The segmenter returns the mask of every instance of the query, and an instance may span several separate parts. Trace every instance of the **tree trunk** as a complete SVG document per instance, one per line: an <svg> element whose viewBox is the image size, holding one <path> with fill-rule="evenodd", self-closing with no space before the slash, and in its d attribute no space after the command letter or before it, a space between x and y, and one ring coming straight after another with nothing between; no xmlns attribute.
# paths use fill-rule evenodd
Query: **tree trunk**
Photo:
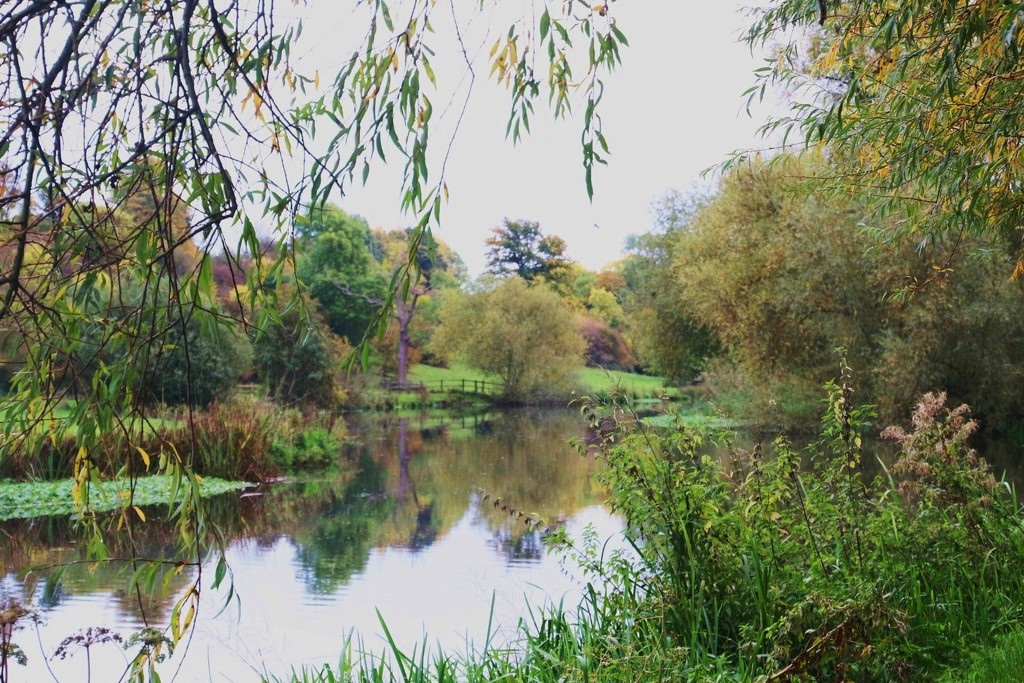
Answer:
<svg viewBox="0 0 1024 683"><path fill-rule="evenodd" d="M406 387L409 365L409 348L411 343L409 333L409 329L418 295L412 295L409 302L404 301L397 297L394 306L394 312L398 325L397 374L397 380L400 387Z"/></svg>

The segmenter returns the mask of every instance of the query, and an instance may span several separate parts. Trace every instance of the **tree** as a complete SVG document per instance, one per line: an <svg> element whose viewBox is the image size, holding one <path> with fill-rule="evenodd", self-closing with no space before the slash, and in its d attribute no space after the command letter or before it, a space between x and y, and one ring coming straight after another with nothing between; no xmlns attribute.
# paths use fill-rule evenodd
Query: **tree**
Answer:
<svg viewBox="0 0 1024 683"><path fill-rule="evenodd" d="M465 267L460 258L447 244L432 238L428 242L422 243L416 253L415 270L416 278L409 280L410 286L395 297L392 310L397 327L396 352L396 371L398 384L403 387L407 382L412 342L412 325L418 302L441 287L457 285L464 277ZM409 242L413 236L411 230L398 230L388 231L378 230L374 232L374 249L385 273L390 274L393 283L399 278L409 259Z"/></svg>
<svg viewBox="0 0 1024 683"><path fill-rule="evenodd" d="M639 362L648 370L680 383L695 380L701 376L709 362L722 352L721 341L710 326L697 318L691 310L683 304L683 288L687 285L674 276L674 270L680 234L688 230L703 200L691 201L690 197L674 194L660 201L657 221L659 232L631 237L627 242L627 256L621 264L620 272L625 284L623 295L623 307L629 319L629 327Z"/></svg>
<svg viewBox="0 0 1024 683"><path fill-rule="evenodd" d="M492 228L491 235L485 242L489 248L486 255L488 272L498 276L514 275L530 283L540 278L562 293L568 293L572 283L572 262L564 256L566 246L565 241L556 236L544 236L538 223L524 220L512 221L505 219L501 227Z"/></svg>
<svg viewBox="0 0 1024 683"><path fill-rule="evenodd" d="M543 284L531 286L521 278L511 277L492 283L487 289L474 293L449 296L442 304L441 323L431 343L436 353L458 357L472 367L498 376L503 382L503 399L512 402L523 402L534 398L567 395L576 371L582 365L583 341L578 332L572 311L567 308L559 295Z"/></svg>
<svg viewBox="0 0 1024 683"><path fill-rule="evenodd" d="M752 44L783 42L782 54L760 71L760 82L750 90L752 99L770 84L780 84L795 97L790 115L770 122L765 131L800 134L807 144L824 144L837 165L835 172L817 183L855 190L870 201L877 222L889 237L905 237L920 243L922 235L950 236L950 250L956 249L964 235L976 234L1010 254L1014 277L1024 272L1024 206L1018 190L1024 180L1024 157L1020 153L1024 113L1019 84L1024 75L1024 26L1017 3L928 0L895 3L882 0L783 0L757 12L747 40ZM901 217L900 221L884 221L891 213Z"/></svg>
<svg viewBox="0 0 1024 683"><path fill-rule="evenodd" d="M991 427L1005 427L1024 407L1017 380L1024 369L1024 299L1017 284L998 273L999 258L986 248L977 254L957 253L949 266L956 272L935 277L934 258L950 247L943 242L924 248L878 249L871 234L858 225L859 203L802 193L804 178L834 172L824 160L791 161L737 169L724 178L720 194L692 216L685 228L669 234L674 257L667 270L675 280L676 309L713 332L723 345L723 354L709 371L711 388L740 388L756 411L764 408L772 398L783 412L797 418L818 418L818 388L835 375L835 349L840 346L858 375L859 401L877 404L882 419L898 419L924 391L945 391L980 410ZM909 277L934 281L904 300L890 295Z"/></svg>
<svg viewBox="0 0 1024 683"><path fill-rule="evenodd" d="M493 22L469 20L482 12L504 10L506 3L490 2L451 12L434 11L435 3L374 0L338 10L338 19L366 29L348 45L339 39L336 69L301 62L302 8L273 0L202 2L197 0L44 2L13 0L0 5L0 152L5 193L0 199L0 322L23 337L29 353L11 395L3 404L3 447L32 450L49 439L70 438L87 454L97 442L143 412L137 396L125 389L169 330L144 321L177 319L166 311L196 306L213 311L217 297L209 251L256 259L247 276L245 311L256 311L257 328L273 318L273 287L287 270L293 249L278 248L275 262L263 263L258 225L288 248L297 218L337 197L388 157L401 160L405 170L395 198L415 217L413 252L442 217L447 155L435 154L431 132L447 110L455 120L462 108L433 106L454 95L438 86L431 60L443 48L454 46L456 61L476 73L464 45L493 44L487 68L510 95L509 135L515 140L527 129L537 101L547 96L555 116L565 116L575 101L581 106L584 181L592 193L592 168L608 152L597 111L603 92L602 73L618 64L623 36L608 8L550 2L510 18L493 42ZM111 272L126 276L151 294L132 301L134 309L104 322L99 343L118 338L126 353L88 384L56 381L83 352L84 302L107 290L112 301L128 301ZM143 179L159 189L157 197L180 196L192 211L185 233L173 231L174 208L165 201L123 237L108 259L83 259L100 217L119 212L118 186L133 187ZM198 567L206 541L194 477L170 512L179 520L182 557ZM201 247L194 266L181 272L160 267L191 241ZM190 453L171 453L164 467L190 478ZM76 383L84 389L70 418L58 412L58 405ZM185 592L173 613L194 614L199 586ZM142 466L135 448L124 447L126 471L136 475ZM86 506L92 469L84 468L76 499ZM95 531L93 548L102 548L99 516L81 515ZM129 503L121 512L122 527L139 523ZM176 640L191 620L186 616L171 626ZM147 286L170 271L169 287Z"/></svg>
<svg viewBox="0 0 1024 683"><path fill-rule="evenodd" d="M250 363L247 343L244 336L232 321L218 320L220 313L195 310L185 325L173 325L152 362L152 368L143 375L143 381L137 389L140 401L149 404L183 405L204 407L216 400L225 398L247 371Z"/></svg>
<svg viewBox="0 0 1024 683"><path fill-rule="evenodd" d="M344 403L344 392L339 381L340 367L344 356L352 348L327 329L314 312L312 319L303 315L297 306L283 312L279 320L268 319L265 328L252 328L253 367L260 382L265 385L270 395L279 403L335 409Z"/></svg>
<svg viewBox="0 0 1024 683"><path fill-rule="evenodd" d="M387 290L383 272L372 251L372 235L367 222L361 218L351 216L338 208L329 205L314 212L309 222L304 224L297 259L297 275L317 301L329 329L335 334L357 344L367 335L385 302Z"/></svg>

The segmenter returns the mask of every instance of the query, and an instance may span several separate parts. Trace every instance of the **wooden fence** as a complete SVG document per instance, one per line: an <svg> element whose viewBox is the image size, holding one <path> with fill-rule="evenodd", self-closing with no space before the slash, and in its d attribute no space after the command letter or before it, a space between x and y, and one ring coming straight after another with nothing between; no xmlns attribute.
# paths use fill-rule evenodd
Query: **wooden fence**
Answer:
<svg viewBox="0 0 1024 683"><path fill-rule="evenodd" d="M502 383L488 380L470 379L454 379L436 380L425 382L407 382L403 385L392 379L385 379L382 384L383 388L389 391L407 391L412 392L421 391L492 395L501 394L503 387Z"/></svg>

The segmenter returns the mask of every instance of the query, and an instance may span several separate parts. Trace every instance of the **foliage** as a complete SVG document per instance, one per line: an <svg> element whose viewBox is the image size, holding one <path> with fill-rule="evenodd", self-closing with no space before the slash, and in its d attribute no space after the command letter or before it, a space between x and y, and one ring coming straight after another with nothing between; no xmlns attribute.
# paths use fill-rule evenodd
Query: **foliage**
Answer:
<svg viewBox="0 0 1024 683"><path fill-rule="evenodd" d="M591 287L586 300L586 307L590 314L604 321L613 327L620 327L624 321L624 312L615 295L603 287Z"/></svg>
<svg viewBox="0 0 1024 683"><path fill-rule="evenodd" d="M233 323L217 319L219 314L195 309L188 320L169 328L150 372L146 373L138 391L140 401L149 404L205 406L216 400L223 400L237 384L247 370L250 363L250 348L244 336Z"/></svg>
<svg viewBox="0 0 1024 683"><path fill-rule="evenodd" d="M521 278L511 277L497 282L482 292L446 297L441 314L441 323L431 344L435 352L462 359L467 365L498 376L503 384L503 399L518 402L533 398L554 396L571 388L573 374L582 363L583 343L578 334L573 314L567 310L558 294L543 285L531 286Z"/></svg>
<svg viewBox="0 0 1024 683"><path fill-rule="evenodd" d="M1017 85L1024 72L1024 29L1016 3L927 0L899 3L876 0L785 0L757 10L747 38L752 45L782 42L781 54L759 70L759 83L750 89L751 98L764 95L768 84L779 84L794 97L790 115L771 122L766 129L801 135L807 143L825 145L839 165L831 179L834 186L851 187L870 199L879 216L898 215L901 221L881 221L881 227L891 236L920 240L922 236L948 235L954 241L967 234L983 235L988 242L997 243L1021 265L1024 210L1017 191L1022 181L1018 132L1024 125L1024 112Z"/></svg>
<svg viewBox="0 0 1024 683"><path fill-rule="evenodd" d="M252 329L253 365L258 380L265 385L269 394L280 403L288 405L294 404L333 408L344 405L345 393L341 383L341 363L352 348L325 328L316 313L306 314L298 307L292 307L275 316L264 318L264 327Z"/></svg>
<svg viewBox="0 0 1024 683"><path fill-rule="evenodd" d="M630 253L624 261L621 269L626 285L624 308L629 319L629 327L639 362L651 371L665 376L678 383L687 382L700 377L708 362L721 352L721 343L713 331L682 304L682 283L674 276L672 268L676 258L675 251L678 241L676 231L685 229L687 223L665 224L666 234L650 234L632 237L627 244Z"/></svg>
<svg viewBox="0 0 1024 683"><path fill-rule="evenodd" d="M920 249L878 249L872 235L857 225L858 202L802 193L803 178L830 172L831 166L813 158L737 169L724 178L720 193L694 214L686 226L666 235L674 260L652 267L659 278L672 278L677 314L708 328L725 347L708 378L717 390L736 389L762 414L772 401L799 420L793 409L813 405L814 390L829 377L834 348L843 347L855 365L865 369L864 399L878 404L886 421L906 411L920 392L948 389L957 401L970 401L993 426L1006 426L1024 406L1012 380L1024 358L1024 296L1019 286L1000 275L999 258L990 251L967 256L967 248L946 263L951 275L935 268L933 258L947 258L944 244ZM910 277L932 282L907 299L891 296ZM961 341L980 333L1001 341L982 352Z"/></svg>
<svg viewBox="0 0 1024 683"><path fill-rule="evenodd" d="M406 383L410 364L418 362L423 346L428 343L437 324L437 306L431 304L431 297L449 288L460 286L465 278L465 266L460 257L446 244L431 238L421 243L415 253L415 275L408 275L406 281L408 285L393 302L393 315L396 326L388 329L382 343L389 352L394 347L394 353L385 353L385 372L393 370L400 385ZM395 287L402 278L403 269L409 265L410 240L414 237L411 230L375 231L373 235L373 248L385 274L391 278L391 286ZM426 303L426 316L416 316L417 306L421 301Z"/></svg>
<svg viewBox="0 0 1024 683"><path fill-rule="evenodd" d="M329 205L315 212L308 223L301 224L297 275L318 303L325 322L333 333L356 344L366 336L377 317L386 297L386 282L382 271L372 252L373 239L367 222L362 218L350 216L336 207Z"/></svg>
<svg viewBox="0 0 1024 683"><path fill-rule="evenodd" d="M869 412L853 409L848 375L830 387L820 442L810 450L810 465L782 436L747 453L733 452L731 472L708 457L709 436L683 426L654 431L622 421L600 446L615 507L626 515L640 564L604 563L601 576L626 571L626 585L614 585L604 605L633 604L637 623L652 619L663 656L677 658L677 666L691 676L723 664L737 679L862 680L930 680L1019 619L1024 584L1016 568L1024 557L1024 526L1017 502L965 441L976 428L965 406L947 409L943 395L925 395L913 414L913 431L890 430L901 449L887 477L867 481L861 460L861 432ZM594 422L606 419L596 406L584 406L584 414ZM593 656L617 657L615 639Z"/></svg>
<svg viewBox="0 0 1024 683"><path fill-rule="evenodd" d="M1024 662L1024 634L1018 628L998 638L992 645L972 654L967 670L953 669L940 679L941 683L1011 683L1019 678Z"/></svg>
<svg viewBox="0 0 1024 683"><path fill-rule="evenodd" d="M299 430L294 434L278 434L271 444L270 457L272 462L284 471L294 471L306 469L321 469L330 465L336 461L341 450L341 443L332 432L331 428L324 426L314 426Z"/></svg>
<svg viewBox="0 0 1024 683"><path fill-rule="evenodd" d="M230 479L262 482L280 476L283 472L326 468L336 461L341 447L339 436L345 425L331 414L281 407L265 399L239 399L233 401L213 404L206 410L192 414L188 428L179 431L178 438L192 439L198 456L193 465L198 472Z"/></svg>
<svg viewBox="0 0 1024 683"><path fill-rule="evenodd" d="M281 422L273 405L258 401L235 401L213 404L203 411L199 411L187 416L187 429L180 429L178 439L190 441L196 457L191 466L198 472L234 480L253 481L264 481L280 473L270 458L271 443L277 434Z"/></svg>
<svg viewBox="0 0 1024 683"><path fill-rule="evenodd" d="M57 515L71 515L77 511L71 492L74 485L73 481L65 479L56 481L16 483L0 481L0 521ZM135 481L124 479L110 480L90 491L90 505L93 511L99 513L122 509L126 506L146 506L171 502L175 497L176 485L172 477L158 475L139 478ZM203 478L200 487L203 496L213 496L243 488L250 485L243 481L228 481L210 476Z"/></svg>
<svg viewBox="0 0 1024 683"><path fill-rule="evenodd" d="M487 238L487 272L497 276L513 275L529 282L536 280L544 281L560 293L567 293L572 286L573 266L564 254L566 245L563 239L553 235L547 236L543 235L537 222L522 220L512 221L505 219L502 226L491 229L491 236Z"/></svg>
<svg viewBox="0 0 1024 683"><path fill-rule="evenodd" d="M628 371L634 369L636 365L636 360L626 339L620 331L609 325L606 321L588 316L579 316L579 331L586 344L584 356L587 366Z"/></svg>

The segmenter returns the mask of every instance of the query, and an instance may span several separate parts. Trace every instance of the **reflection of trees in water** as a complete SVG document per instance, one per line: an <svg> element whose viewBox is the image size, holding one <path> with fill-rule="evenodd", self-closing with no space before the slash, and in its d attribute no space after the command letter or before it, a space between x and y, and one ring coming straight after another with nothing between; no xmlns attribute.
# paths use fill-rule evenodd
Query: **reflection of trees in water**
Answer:
<svg viewBox="0 0 1024 683"><path fill-rule="evenodd" d="M550 520L568 516L584 506L602 498L602 494L594 485L595 461L581 456L567 443L572 437L584 437L584 426L575 410L515 410L496 414L477 421L468 429L458 432L453 429L449 438L438 441L425 450L424 457L412 463L411 471L418 484L421 495L429 495L434 502L436 523L445 531L467 513L471 501L483 491L523 513ZM530 533L524 521L490 505L482 505L474 512L477 519L493 533L519 540Z"/></svg>
<svg viewBox="0 0 1024 683"><path fill-rule="evenodd" d="M386 494L384 474L366 448L361 448L358 458L359 465L356 476L344 490L320 501L314 510L306 510L307 526L296 530L291 539L296 549L296 559L301 564L300 576L310 590L319 593L331 593L348 581L353 574L364 570L377 535L376 530L393 505Z"/></svg>
<svg viewBox="0 0 1024 683"><path fill-rule="evenodd" d="M372 547L403 547L417 552L431 545L469 512L471 502L483 490L502 497L517 509L548 519L564 517L601 496L591 485L595 465L590 459L580 458L567 442L573 435L583 436L583 425L574 411L534 411L505 412L485 418L460 418L428 421L405 417L385 417L374 424L362 425L363 445L359 447L361 472L374 467L381 478L370 485L359 476L349 486L350 493L368 498L369 504L351 507L345 514L357 515L363 537L358 543L350 537L353 522L332 519L343 509L320 509L309 517L318 532L302 534L295 542L302 547L299 561L318 563L317 580L323 580L333 548L368 552ZM495 547L521 543L521 556L540 557L539 544L527 538L530 532L521 519L510 519L507 513L484 506L476 517L493 533L502 534ZM351 575L365 564L365 555L361 565L343 564L333 576ZM328 590L333 581L319 587Z"/></svg>
<svg viewBox="0 0 1024 683"><path fill-rule="evenodd" d="M206 501L207 525L217 528L228 543L270 548L286 536L293 544L301 578L312 592L331 592L364 569L374 547L402 547L417 551L431 546L470 511L471 502L482 491L501 497L516 509L550 519L568 515L601 496L592 486L593 461L578 456L566 443L574 435L583 436L583 425L573 411L515 411L486 417L449 420L427 424L417 419L394 418L369 432L361 445L347 449L352 471L312 481L273 485L254 495L229 494ZM189 571L169 577L166 591L158 590L142 599L125 592L132 570L126 563L86 564L81 534L68 519L41 518L0 523L0 576L29 566L52 567L69 564L58 582L52 568L33 573L36 584L21 589L49 607L57 606L69 595L108 593L128 622L165 622L175 595L191 580ZM477 520L493 534L495 548L511 560L539 559L543 547L523 523L488 505L478 508ZM176 536L163 508L146 508L147 523L137 524L133 536L137 555L154 559L173 558ZM107 542L112 557L130 557L133 550L124 534L110 532Z"/></svg>
<svg viewBox="0 0 1024 683"><path fill-rule="evenodd" d="M172 525L155 521L160 516L155 507L150 509L154 522L135 525L131 537L117 529L113 518L102 534L109 559L95 562L87 556L80 525L66 517L44 517L7 521L0 525L0 535L5 540L0 546L0 576L7 575L7 589L19 593L16 597L25 604L33 604L43 613L56 608L73 596L106 593L126 622L142 625L166 623L175 595L194 580L194 570L180 571L170 562L160 561L177 559ZM148 579L132 583L132 574L140 567L153 569Z"/></svg>
<svg viewBox="0 0 1024 683"><path fill-rule="evenodd" d="M505 557L507 563L512 564L518 562L535 562L540 560L545 553L545 549L541 532L535 529L515 534L511 528L505 527L494 530L491 544L499 554Z"/></svg>

